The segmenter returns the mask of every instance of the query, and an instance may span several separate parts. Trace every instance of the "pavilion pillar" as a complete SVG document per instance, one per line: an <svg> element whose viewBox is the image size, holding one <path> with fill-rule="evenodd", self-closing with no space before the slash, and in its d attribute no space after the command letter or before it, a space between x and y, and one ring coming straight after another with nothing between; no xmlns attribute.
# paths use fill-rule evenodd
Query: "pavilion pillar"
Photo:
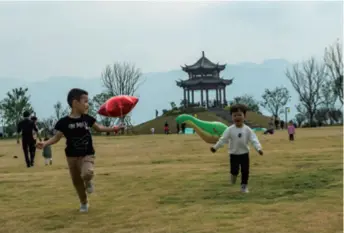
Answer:
<svg viewBox="0 0 344 233"><path fill-rule="evenodd" d="M219 106L219 90L220 89L216 88L216 106Z"/></svg>
<svg viewBox="0 0 344 233"><path fill-rule="evenodd" d="M184 99L184 107L188 106L187 105L186 93L186 89L184 86L183 91L183 93L184 97L183 95Z"/></svg>
<svg viewBox="0 0 344 233"><path fill-rule="evenodd" d="M222 103L222 88L219 88L219 106L222 107L223 106Z"/></svg>
<svg viewBox="0 0 344 233"><path fill-rule="evenodd" d="M226 103L226 87L224 87L223 90L224 103Z"/></svg>
<svg viewBox="0 0 344 233"><path fill-rule="evenodd" d="M191 90L192 96L192 104L194 104L194 90Z"/></svg>
<svg viewBox="0 0 344 233"><path fill-rule="evenodd" d="M206 89L206 107L209 108L209 91L210 90Z"/></svg>
<svg viewBox="0 0 344 233"><path fill-rule="evenodd" d="M203 108L203 101L204 103L203 96L203 89L199 90L201 91L201 105Z"/></svg>
<svg viewBox="0 0 344 233"><path fill-rule="evenodd" d="M188 100L187 99L188 106L190 103L190 90L188 88L187 92L187 96Z"/></svg>

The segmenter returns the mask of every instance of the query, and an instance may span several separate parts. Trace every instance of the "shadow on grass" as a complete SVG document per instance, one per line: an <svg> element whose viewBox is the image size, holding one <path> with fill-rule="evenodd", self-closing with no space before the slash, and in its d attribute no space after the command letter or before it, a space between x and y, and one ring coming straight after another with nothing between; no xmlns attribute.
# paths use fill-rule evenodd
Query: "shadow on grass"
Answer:
<svg viewBox="0 0 344 233"><path fill-rule="evenodd" d="M198 202L209 202L213 204L224 204L240 202L247 202L261 204L267 204L282 201L301 201L323 195L324 190L331 188L341 190L342 186L343 168L324 168L315 170L307 171L300 170L289 173L283 173L276 175L265 175L254 177L250 183L251 191L248 195L240 193L240 176L236 185L230 185L227 180L223 180L223 173L211 173L207 175L206 180L185 180L180 186L178 192L160 197L158 204L169 204L186 205Z"/></svg>

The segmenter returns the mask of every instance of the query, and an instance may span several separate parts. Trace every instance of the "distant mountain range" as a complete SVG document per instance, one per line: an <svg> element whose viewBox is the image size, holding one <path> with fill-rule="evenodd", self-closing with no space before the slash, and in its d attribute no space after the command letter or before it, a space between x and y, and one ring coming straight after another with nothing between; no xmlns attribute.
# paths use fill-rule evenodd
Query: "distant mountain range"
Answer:
<svg viewBox="0 0 344 233"><path fill-rule="evenodd" d="M233 99L233 97L245 94L249 94L260 100L265 88L273 88L277 86L284 86L289 89L292 99L289 105L291 108L290 118L294 116L296 111L295 106L298 101L298 96L292 87L285 75L285 70L292 65L287 60L280 59L265 60L262 64L248 63L228 64L225 70L220 75L225 78L234 78L233 84L226 88L227 101ZM6 77L0 77L0 100L4 97L6 92L16 87L28 87L31 96L31 100L38 117L43 118L53 115L53 106L58 100L66 104L66 95L69 89L76 87L87 89L91 97L103 91L100 78L66 77L50 77L43 81L27 82L22 80ZM136 124L142 123L155 117L155 109L158 109L160 114L162 109L170 109L170 101L174 101L178 106L183 96L183 92L181 88L177 87L176 80L183 79L187 79L187 74L180 69L167 72L160 72L144 73L143 78L144 82L140 87L137 94L140 101L132 113L133 123ZM200 94L196 92L195 96L197 102L200 98ZM214 98L215 93L211 93L209 98ZM269 114L264 109L262 113Z"/></svg>

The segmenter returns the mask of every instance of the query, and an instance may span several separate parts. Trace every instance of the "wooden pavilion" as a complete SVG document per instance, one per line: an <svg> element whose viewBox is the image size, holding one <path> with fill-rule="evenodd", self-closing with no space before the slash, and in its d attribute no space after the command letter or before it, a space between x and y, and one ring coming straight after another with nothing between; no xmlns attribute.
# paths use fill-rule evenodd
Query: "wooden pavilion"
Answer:
<svg viewBox="0 0 344 233"><path fill-rule="evenodd" d="M225 69L226 65L221 65L218 63L216 64L212 62L207 58L205 56L204 52L202 52L202 56L197 62L192 65L188 65L182 66L182 70L188 74L188 79L184 80L176 81L178 87L183 88L184 94L184 106L186 107L190 105L195 106L194 95L194 91L200 91L200 95L201 99L200 105L208 108L210 107L221 107L227 104L226 97L226 87L232 84L233 79L226 79L220 78L220 72ZM212 106L209 101L209 91L214 91L212 90L216 91L216 98ZM205 94L205 102L204 99L204 92Z"/></svg>

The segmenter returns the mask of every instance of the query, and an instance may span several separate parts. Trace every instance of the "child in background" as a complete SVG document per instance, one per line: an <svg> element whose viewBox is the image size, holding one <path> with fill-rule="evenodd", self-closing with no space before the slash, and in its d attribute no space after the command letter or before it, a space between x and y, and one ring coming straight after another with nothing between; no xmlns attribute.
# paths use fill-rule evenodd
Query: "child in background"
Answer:
<svg viewBox="0 0 344 233"><path fill-rule="evenodd" d="M211 147L211 152L215 153L220 147L229 142L230 169L231 177L231 183L235 184L237 177L239 173L239 169L241 169L241 191L244 193L249 193L248 189L249 169L249 148L248 143L251 142L256 150L260 155L263 155L262 147L256 135L249 126L245 125L244 122L246 115L247 109L245 105L239 104L235 104L230 107L230 112L234 124L230 126L226 129L221 137L215 145Z"/></svg>
<svg viewBox="0 0 344 233"><path fill-rule="evenodd" d="M48 164L52 165L52 154L51 147L52 146L48 145L47 146L43 148L42 155L44 157L45 165L46 167ZM44 142L48 141L49 139L50 138L46 137L44 138Z"/></svg>
<svg viewBox="0 0 344 233"><path fill-rule="evenodd" d="M290 141L294 141L295 127L293 123L293 121L289 121L288 129L289 139Z"/></svg>

